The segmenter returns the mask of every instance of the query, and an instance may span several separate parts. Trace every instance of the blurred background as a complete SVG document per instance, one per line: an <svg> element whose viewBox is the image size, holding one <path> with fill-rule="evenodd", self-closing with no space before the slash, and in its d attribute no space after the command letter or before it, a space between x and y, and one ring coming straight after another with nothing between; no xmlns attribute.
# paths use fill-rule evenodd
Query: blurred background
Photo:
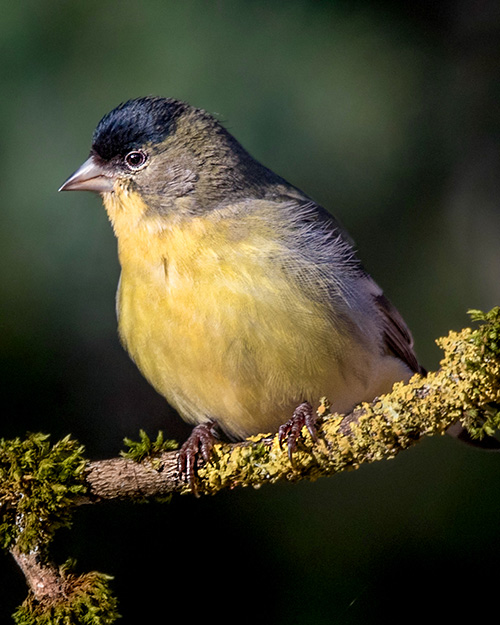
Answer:
<svg viewBox="0 0 500 625"><path fill-rule="evenodd" d="M4 157L0 175L0 316L2 437L22 436L27 431L51 432L56 439L70 432L84 444L90 459L117 455L125 436L136 437L140 428L183 441L190 431L145 382L118 343L113 299L119 274L115 241L99 198L88 194L57 194L57 188L86 158L96 122L119 102L148 93L176 97L215 113L256 158L335 213L356 240L361 259L412 327L421 362L432 371L441 357L433 339L468 324L468 308L488 309L500 303L499 189L500 141L500 5L493 0L402 3L360 1L168 0L69 3L59 0L4 2L0 24L0 137ZM500 456L475 451L444 437L426 440L398 458L317 482L222 493L212 498L177 497L170 505L109 505L77 510L73 531L60 534L55 551L60 562L73 555L82 570L96 569L114 575L124 624L156 622L178 609L189 618L278 624L385 623L407 613L436 622L473 612L476 618L489 614L489 589L496 587L500 542ZM0 623L5 623L26 594L25 582L8 554L0 558Z"/></svg>

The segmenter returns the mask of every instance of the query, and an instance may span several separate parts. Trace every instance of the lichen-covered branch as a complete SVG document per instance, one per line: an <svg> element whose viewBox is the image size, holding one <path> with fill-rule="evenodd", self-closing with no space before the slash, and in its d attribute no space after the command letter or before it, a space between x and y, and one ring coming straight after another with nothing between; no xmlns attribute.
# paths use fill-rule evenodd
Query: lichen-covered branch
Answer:
<svg viewBox="0 0 500 625"><path fill-rule="evenodd" d="M368 404L363 404L347 415L330 414L326 400L319 408L320 421L318 442L312 442L306 431L291 464L285 449L281 450L276 435L262 434L240 443L215 445L211 462L198 468L197 494L213 494L222 489L240 486L258 486L283 480L315 479L370 462L393 457L425 436L442 434L453 424L460 422L472 437L480 438L494 433L500 426L500 307L485 314L472 310L472 319L482 323L478 328L453 332L437 342L445 352L439 370L424 377L417 375L407 384L396 384L392 392ZM70 523L72 510L79 505L114 499L145 500L190 492L190 486L180 479L176 467L176 454L170 441L164 441L161 435L153 442L143 432L138 443L127 442L130 450L122 457L93 462L86 461L80 446L69 438L50 446L46 435L34 434L23 440L0 441L0 540L4 547L9 548L26 576L30 591L29 597L14 615L17 625L63 624L104 625L116 620L116 603L109 591L106 576L92 572L79 577L49 562L48 546L56 528Z"/></svg>

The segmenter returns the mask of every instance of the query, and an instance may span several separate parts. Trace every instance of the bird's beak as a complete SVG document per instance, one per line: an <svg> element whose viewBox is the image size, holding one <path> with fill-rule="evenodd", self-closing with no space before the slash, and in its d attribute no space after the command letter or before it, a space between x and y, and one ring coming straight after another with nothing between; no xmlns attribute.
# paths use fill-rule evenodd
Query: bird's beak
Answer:
<svg viewBox="0 0 500 625"><path fill-rule="evenodd" d="M113 191L114 180L106 170L91 156L70 176L57 191L91 191L100 193Z"/></svg>

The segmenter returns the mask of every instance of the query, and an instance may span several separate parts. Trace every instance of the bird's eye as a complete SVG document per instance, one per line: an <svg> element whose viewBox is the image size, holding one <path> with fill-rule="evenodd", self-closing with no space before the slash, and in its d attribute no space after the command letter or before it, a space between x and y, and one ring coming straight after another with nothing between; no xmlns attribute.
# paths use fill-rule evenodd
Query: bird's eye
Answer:
<svg viewBox="0 0 500 625"><path fill-rule="evenodd" d="M135 150L130 152L126 155L124 160L126 164L129 169L135 171L141 169L145 164L147 160L147 154L141 150Z"/></svg>

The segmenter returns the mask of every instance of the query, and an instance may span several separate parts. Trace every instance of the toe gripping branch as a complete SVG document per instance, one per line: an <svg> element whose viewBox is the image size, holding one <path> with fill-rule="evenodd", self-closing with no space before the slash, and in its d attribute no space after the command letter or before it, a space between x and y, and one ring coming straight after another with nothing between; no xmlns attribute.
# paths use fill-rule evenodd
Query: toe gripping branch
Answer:
<svg viewBox="0 0 500 625"><path fill-rule="evenodd" d="M192 431L189 437L182 446L178 453L177 464L179 475L184 481L188 482L194 493L197 494L196 480L197 474L197 468L202 462L209 463L214 443L217 441L217 424L215 420L210 420L196 426Z"/></svg>
<svg viewBox="0 0 500 625"><path fill-rule="evenodd" d="M278 438L281 449L286 441L288 452L289 461L293 464L293 455L297 448L299 438L300 438L302 429L305 425L314 443L318 441L317 427L318 417L310 403L306 401L297 406L291 418L278 429Z"/></svg>

